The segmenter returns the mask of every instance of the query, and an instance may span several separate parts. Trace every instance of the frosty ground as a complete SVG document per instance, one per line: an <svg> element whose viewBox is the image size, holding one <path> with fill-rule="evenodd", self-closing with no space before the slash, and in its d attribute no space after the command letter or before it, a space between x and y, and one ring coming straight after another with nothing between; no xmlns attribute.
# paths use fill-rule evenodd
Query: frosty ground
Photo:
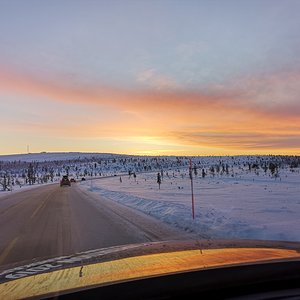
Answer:
<svg viewBox="0 0 300 300"><path fill-rule="evenodd" d="M256 239L300 241L300 156L263 156L183 157L147 157L109 154L81 153L41 153L35 154L0 156L0 201L3 194L19 192L43 184L59 183L62 175L67 174L77 180L77 184L84 190L92 192L94 196L104 197L108 201L114 201L137 210L201 238L247 238ZM194 187L195 209L195 219L192 218L191 199L191 185L189 169L190 160L192 164L192 174ZM162 175L160 190L157 182L157 173ZM87 181L80 181L84 177Z"/></svg>
<svg viewBox="0 0 300 300"><path fill-rule="evenodd" d="M201 238L243 238L258 239L300 241L300 194L299 173L288 169L282 170L280 178L274 178L267 174L259 174L255 172L245 172L245 170L236 170L234 177L213 175L204 177L194 176L195 220L192 219L191 196L191 186L189 174L185 168L180 170L165 172L160 189L158 188L156 172L140 174L135 178L131 176L104 178L81 183L81 188L88 190L109 200L115 201L143 212L188 232L195 233Z"/></svg>

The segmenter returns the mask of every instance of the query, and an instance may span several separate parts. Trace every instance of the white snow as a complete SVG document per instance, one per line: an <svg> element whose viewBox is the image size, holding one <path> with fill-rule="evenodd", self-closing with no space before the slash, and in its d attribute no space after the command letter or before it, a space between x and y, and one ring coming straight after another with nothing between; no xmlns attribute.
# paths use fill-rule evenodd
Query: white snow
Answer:
<svg viewBox="0 0 300 300"><path fill-rule="evenodd" d="M16 154L6 155L0 155L0 161L6 161L4 162L13 161L35 162L53 161L70 160L89 158L95 157L99 157L104 158L113 156L113 154L106 154L92 153L70 152L57 152L59 153L53 152L42 152L40 153Z"/></svg>
<svg viewBox="0 0 300 300"><path fill-rule="evenodd" d="M192 157L193 163L197 171L197 175L193 173L195 201L195 220L192 219L189 168L190 157L150 157L92 153L74 153L47 153L5 156L0 156L0 190L8 180L14 192L37 186L42 183L47 184L54 182L58 183L62 175L66 174L79 180L84 176L87 180L80 183L81 188L88 190L100 197L104 196L109 201L115 201L145 213L174 226L202 237L217 238L246 238L280 240L300 241L300 158L288 156L260 156ZM34 171L35 184L30 186L28 171L31 163ZM163 176L160 191L157 182L157 173L163 171ZM6 195L12 192L1 191L0 195ZM137 177L126 175L136 173ZM24 186L19 189L19 183ZM114 175L108 179L104 177ZM205 177L201 177L204 171ZM120 174L122 179L120 183Z"/></svg>
<svg viewBox="0 0 300 300"><path fill-rule="evenodd" d="M168 175L164 175L160 191L157 182L157 173L151 173L137 174L136 180L131 176L122 176L122 183L120 177L104 178L80 183L81 187L107 199L115 201L153 216L165 222L189 232L196 233L199 237L216 238L243 238L277 240L300 241L300 178L299 169L295 172L287 168L280 171L280 177L274 178L267 172L250 171L235 167L233 171L234 176L228 175L209 175L204 178L198 175L194 177L195 220L192 219L191 198L191 185L187 168L175 171L168 171Z"/></svg>

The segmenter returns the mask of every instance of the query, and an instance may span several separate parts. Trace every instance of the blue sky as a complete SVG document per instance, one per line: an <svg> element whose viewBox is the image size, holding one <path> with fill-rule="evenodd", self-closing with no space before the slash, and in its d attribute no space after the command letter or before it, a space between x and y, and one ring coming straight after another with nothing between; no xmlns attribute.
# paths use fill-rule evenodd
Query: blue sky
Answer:
<svg viewBox="0 0 300 300"><path fill-rule="evenodd" d="M276 104L275 110L286 106L291 112L299 109L298 87L300 42L299 32L300 24L300 0L222 1L90 1L42 1L0 0L0 71L4 79L0 91L1 107L6 124L20 123L19 102L25 103L28 110L36 111L36 125L46 129L52 117L32 103L40 99L45 107L54 106L58 108L66 99L58 94L49 96L44 89L68 90L74 93L79 90L95 89L99 87L112 90L147 94L162 93L161 98L166 97L164 93L197 93L204 97L231 97L250 104L252 110L258 103L260 109L268 110L272 101ZM78 118L78 111L84 106L86 111L96 111L88 96L73 106L70 116L74 123ZM114 119L125 111L103 102L100 97L98 101L99 117L104 118L103 110L112 108L109 116ZM92 151L101 148L101 139L108 139L99 132L97 145L90 141L81 142ZM16 141L2 151L21 151L25 148ZM204 151L200 139L192 150L187 149L187 153ZM29 141L42 134L40 130L31 129ZM170 142L176 149L185 146L172 139L165 144L167 149ZM171 135L179 129L166 126L163 131ZM224 152L226 145L220 148L206 149L215 153ZM8 98L12 99L10 111L5 103ZM292 136L299 136L298 122ZM205 134L214 133L220 129L210 128ZM126 132L125 139L139 136ZM199 122L193 121L193 127L204 127ZM251 133L257 133L257 128L246 128ZM112 91L113 102L120 102ZM14 136L19 134L18 129L11 129ZM55 150L55 146L45 145L46 149ZM128 102L128 108L132 112L133 104ZM186 130L187 125L182 124L180 130ZM23 123L29 120L23 113ZM70 149L70 140L66 145L66 151ZM45 148L37 143L35 149ZM297 144L292 151L298 151L299 145ZM242 152L230 147L230 151ZM149 134L149 128L145 128L145 133ZM54 137L51 144L57 144ZM160 133L155 132L153 136L157 137Z"/></svg>
<svg viewBox="0 0 300 300"><path fill-rule="evenodd" d="M206 83L213 83L249 73L268 72L288 67L299 67L298 55L300 48L298 29L300 28L300 1L264 1L259 1L1 1L1 62L12 64L19 68L38 73L45 73L49 76L56 72L73 77L77 80L106 81L110 84L135 85L139 73L150 68L161 74L185 85L202 85Z"/></svg>

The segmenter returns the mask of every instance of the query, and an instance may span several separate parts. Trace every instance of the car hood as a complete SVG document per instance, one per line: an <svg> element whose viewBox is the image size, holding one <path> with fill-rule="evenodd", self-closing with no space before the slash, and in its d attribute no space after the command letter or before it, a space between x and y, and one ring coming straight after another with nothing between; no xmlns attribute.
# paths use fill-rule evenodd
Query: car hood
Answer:
<svg viewBox="0 0 300 300"><path fill-rule="evenodd" d="M0 295L6 299L38 297L99 286L108 285L145 278L185 272L245 264L277 262L282 261L300 260L300 243L294 242L261 241L251 240L194 240L192 241L179 241L157 242L127 245L87 251L72 255L48 259L20 266L9 268L0 272Z"/></svg>

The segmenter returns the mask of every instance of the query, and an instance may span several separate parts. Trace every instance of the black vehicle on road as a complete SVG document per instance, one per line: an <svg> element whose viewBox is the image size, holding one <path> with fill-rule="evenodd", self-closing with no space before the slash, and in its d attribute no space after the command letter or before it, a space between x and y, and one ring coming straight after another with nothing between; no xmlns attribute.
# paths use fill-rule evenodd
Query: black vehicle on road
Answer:
<svg viewBox="0 0 300 300"><path fill-rule="evenodd" d="M60 183L61 188L63 186L71 186L71 182L68 177L67 175L64 175L61 180Z"/></svg>

